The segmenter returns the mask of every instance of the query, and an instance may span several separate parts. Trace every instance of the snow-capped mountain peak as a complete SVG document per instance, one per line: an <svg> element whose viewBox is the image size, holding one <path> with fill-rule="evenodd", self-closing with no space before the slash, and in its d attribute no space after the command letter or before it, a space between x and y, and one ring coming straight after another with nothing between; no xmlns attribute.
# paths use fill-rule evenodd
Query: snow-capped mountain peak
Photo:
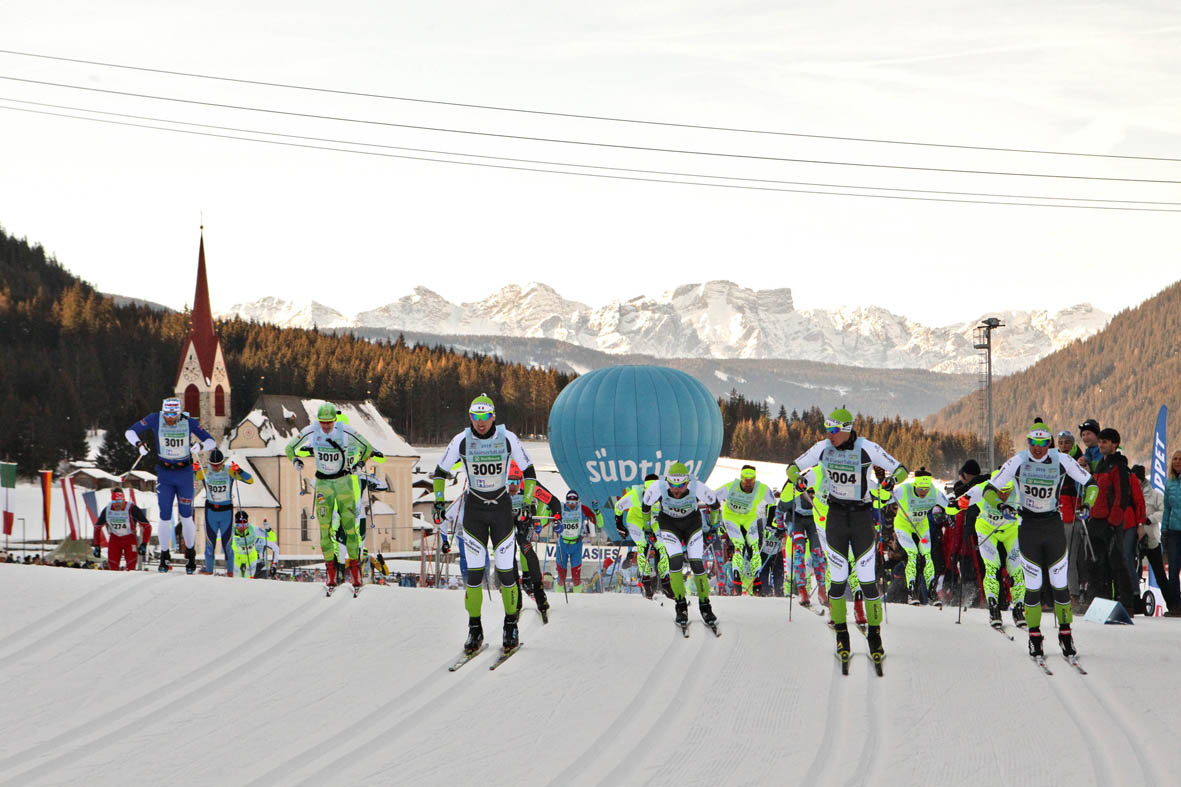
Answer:
<svg viewBox="0 0 1181 787"><path fill-rule="evenodd" d="M449 335L482 335L556 339L608 353L650 355L663 358L690 357L809 360L854 366L888 368L920 368L948 372L975 372L980 362L973 346L973 330L980 320L931 328L877 306L796 311L790 288L753 290L725 280L680 285L656 297L642 295L594 307L566 298L545 283L510 284L479 301L456 305L422 285L395 301L351 318L318 303L297 304L270 297L235 306L225 315L300 327L366 327ZM1087 303L1052 313L1044 311L1003 311L981 316L998 316L1006 325L994 334L993 369L1002 374L1020 370L1052 351L1103 329L1111 317Z"/></svg>

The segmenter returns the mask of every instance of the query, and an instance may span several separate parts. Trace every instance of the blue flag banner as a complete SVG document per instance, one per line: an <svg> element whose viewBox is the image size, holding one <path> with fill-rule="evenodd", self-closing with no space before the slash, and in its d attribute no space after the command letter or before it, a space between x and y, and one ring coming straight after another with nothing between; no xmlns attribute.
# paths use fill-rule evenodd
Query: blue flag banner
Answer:
<svg viewBox="0 0 1181 787"><path fill-rule="evenodd" d="M1162 405L1158 413L1154 435L1151 480L1151 486L1159 491L1164 493L1167 468L1166 461L1167 405Z"/></svg>

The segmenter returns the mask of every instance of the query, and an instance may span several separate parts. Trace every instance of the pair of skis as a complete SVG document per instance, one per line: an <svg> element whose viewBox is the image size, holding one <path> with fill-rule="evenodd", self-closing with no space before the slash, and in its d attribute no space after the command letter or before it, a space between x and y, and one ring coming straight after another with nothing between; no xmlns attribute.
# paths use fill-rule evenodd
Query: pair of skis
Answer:
<svg viewBox="0 0 1181 787"><path fill-rule="evenodd" d="M488 643L483 643L478 650L471 653L464 653L453 663L449 667L447 671L454 672L461 668L488 648ZM494 670L503 664L523 647L523 643L521 643L508 650L503 650L493 664L489 666L489 671Z"/></svg>
<svg viewBox="0 0 1181 787"><path fill-rule="evenodd" d="M339 583L335 585L325 585L326 593L326 597L331 597L338 588L342 587L345 583ZM362 585L353 585L353 597L356 598L360 591Z"/></svg>
<svg viewBox="0 0 1181 787"><path fill-rule="evenodd" d="M684 638L689 638L689 630L690 622L688 621L682 623L674 621L674 623L681 632ZM720 630L716 621L712 623L704 623L714 634L717 638L721 636Z"/></svg>
<svg viewBox="0 0 1181 787"><path fill-rule="evenodd" d="M1080 664L1077 654L1068 655L1062 654L1067 663L1082 675L1088 675L1087 671ZM1044 674L1049 675L1055 674L1049 669L1044 656L1030 656L1031 660L1037 665Z"/></svg>
<svg viewBox="0 0 1181 787"><path fill-rule="evenodd" d="M835 655L840 665L842 675L848 676L849 672L849 665L852 659L852 655L851 651L837 651ZM877 677L884 677L883 664L885 658L885 654L878 654L875 658L874 654L867 652L866 655L873 666Z"/></svg>

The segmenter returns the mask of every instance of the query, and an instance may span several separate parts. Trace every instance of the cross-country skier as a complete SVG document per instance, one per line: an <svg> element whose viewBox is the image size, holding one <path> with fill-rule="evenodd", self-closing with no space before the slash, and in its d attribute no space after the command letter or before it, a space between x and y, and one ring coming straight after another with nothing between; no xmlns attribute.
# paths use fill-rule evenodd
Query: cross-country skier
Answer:
<svg viewBox="0 0 1181 787"><path fill-rule="evenodd" d="M739 478L713 491L718 503L725 503L721 508L721 518L734 549L732 566L735 578L747 595L753 595L753 584L762 567L762 556L760 546L760 527L764 525L761 516L766 506L775 504L775 499L770 489L756 478L757 471L753 465L745 465L741 468ZM744 556L749 549L749 562Z"/></svg>
<svg viewBox="0 0 1181 787"><path fill-rule="evenodd" d="M469 408L469 427L452 439L434 472L435 515L441 520L446 513L444 490L449 467L463 460L468 486L463 499L462 534L468 565L465 578L465 605L469 615L468 637L464 646L465 653L476 653L484 642L481 617L483 577L489 539L495 554L495 567L500 580L505 612L502 646L507 654L519 645L518 619L520 602L515 556L516 546L512 501L506 484L511 461L515 461L522 470L522 507L532 507L536 475L532 462L516 434L496 423L494 402L486 395L482 394L473 400Z"/></svg>
<svg viewBox="0 0 1181 787"><path fill-rule="evenodd" d="M233 535L232 540L234 562L230 576L244 578L262 578L261 554L266 550L266 534L249 523L248 513L244 510L239 510L234 515Z"/></svg>
<svg viewBox="0 0 1181 787"><path fill-rule="evenodd" d="M698 510L700 505L708 508L712 519L716 521L720 507L709 488L690 474L688 467L683 462L675 462L668 467L663 478L649 486L645 492L642 505L644 511L651 511L658 503L660 507L655 517L655 526L669 559L670 578L675 600L676 623L685 631L688 624L687 601L682 570L686 554L693 573L697 591L699 609L705 623L712 628L716 627L717 618L713 611L709 598L709 578L705 571L704 556L703 522Z"/></svg>
<svg viewBox="0 0 1181 787"><path fill-rule="evenodd" d="M277 533L271 526L268 521L264 518L262 532L265 537L265 551L263 555L263 559L264 565L269 565L268 578L274 578L277 574L279 557L280 555Z"/></svg>
<svg viewBox="0 0 1181 787"><path fill-rule="evenodd" d="M929 602L937 606L943 606L936 593L935 565L932 556L932 543L929 517L934 511L945 512L952 506L941 490L935 489L931 475L923 467L915 473L914 481L899 484L893 491L893 498L898 507L893 522L899 545L903 548L907 556L905 572L910 604L915 605L922 603L917 577L917 562L920 554L924 557L923 584L927 588Z"/></svg>
<svg viewBox="0 0 1181 787"><path fill-rule="evenodd" d="M1028 447L1009 459L987 483L982 499L1003 512L1011 507L1001 499L1000 492L1010 481L1016 483L1019 500L1018 546L1022 557L1025 579L1025 598L1030 657L1043 660L1043 638L1040 627L1042 611L1040 597L1044 575L1048 577L1054 597L1055 616L1059 626L1059 643L1064 655L1070 658L1076 654L1070 626L1072 619L1067 576L1068 555L1063 524L1058 509L1059 490L1067 474L1084 488L1081 517L1085 519L1098 494L1090 473L1073 460L1052 448L1053 435L1042 419L1036 418L1027 435Z"/></svg>
<svg viewBox="0 0 1181 787"><path fill-rule="evenodd" d="M117 488L111 491L109 504L102 509L94 526L93 553L95 558L100 558L99 533L103 527L107 527L108 539L108 570L119 570L121 561L126 561L126 570L135 571L137 564L137 555L144 556L151 533L151 527L146 514L143 510L127 501L122 490ZM137 544L135 531L136 524L141 528L142 535Z"/></svg>
<svg viewBox="0 0 1181 787"><path fill-rule="evenodd" d="M527 507L524 503L523 482L523 473L516 463L512 462L509 469L508 482L509 493L511 497L517 544L522 558L522 587L532 595L539 611L545 619L549 606L544 587L540 563L533 547L532 538L541 529L541 525L534 526L539 510L545 510L542 516L553 522L561 516L561 507L554 495L540 483L534 484L533 504Z"/></svg>
<svg viewBox="0 0 1181 787"><path fill-rule="evenodd" d="M581 573L583 539L593 537L595 533L595 515L591 508L581 503L578 493L572 489L567 492L560 513L560 518L553 522L553 531L556 538L556 568L558 583L566 587L568 592L582 592ZM566 582L568 568L570 576L571 584Z"/></svg>
<svg viewBox="0 0 1181 787"><path fill-rule="evenodd" d="M1009 482L997 490L996 495L1002 506L993 505L985 498L986 484L980 483L968 490L964 498L968 507L977 506L980 512L975 524L979 551L985 566L983 583L989 609L990 624L999 628L1002 620L999 604L1000 583L999 578L1001 555L1005 556L1006 566L1011 579L1012 616L1015 625L1022 629L1026 624L1024 612L1025 586L1018 540L1020 519L1016 513L1021 500L1013 483Z"/></svg>
<svg viewBox="0 0 1181 787"><path fill-rule="evenodd" d="M817 468L812 468L804 472L795 484L787 483L780 494L775 519L789 529L792 547L792 580L802 606L809 607L811 602L807 590L807 565L810 561L815 576L817 597L822 606L829 605L826 590L827 563L823 542L823 525L818 523L816 514L817 506L814 502ZM821 501L819 505L823 512L827 510Z"/></svg>
<svg viewBox="0 0 1181 787"><path fill-rule="evenodd" d="M216 448L216 441L194 418L183 412L180 400L174 396L163 400L161 411L147 415L127 430L124 437L144 456L148 449L143 439L144 433L151 431L155 436L158 460L156 466L157 486L156 490L160 517L158 535L161 550L159 572L170 570L170 552L175 535L172 519L172 508L175 500L181 522L186 558L186 572L191 574L196 570L195 539L196 532L192 509L194 492L193 459L191 452L191 441L195 437L201 441L199 450L208 451Z"/></svg>
<svg viewBox="0 0 1181 787"><path fill-rule="evenodd" d="M356 531L356 499L352 473L371 456L382 457L369 442L351 427L337 420L337 407L326 402L318 406L317 423L307 425L286 447L286 455L298 471L302 471L303 462L295 452L305 446L311 449L316 464L315 504L316 516L320 529L320 542L327 569L329 590L338 582L335 562L336 544L333 534L333 514L338 511L346 539L350 579L355 589L360 587L360 540ZM350 453L357 458L350 462Z"/></svg>
<svg viewBox="0 0 1181 787"><path fill-rule="evenodd" d="M833 410L825 420L825 429L829 437L818 442L787 467L788 482L795 485L803 471L820 464L828 511L824 537L828 561L830 610L837 638L837 655L846 663L851 653L846 620L845 590L850 570L848 555L852 549L865 602L868 626L867 639L871 658L879 665L884 655L880 632L883 613L876 580L876 535L873 522L869 469L873 466L881 467L888 475L882 487L888 490L909 476L908 470L877 444L854 433L852 414L844 407Z"/></svg>
<svg viewBox="0 0 1181 787"><path fill-rule="evenodd" d="M225 464L226 458L220 449L215 448L208 456L208 472L199 463L194 466L194 480L203 482L205 487L205 560L202 574L213 574L217 540L221 538L227 573L231 573L234 564L231 542L231 530L233 515L233 485L235 481L253 485L253 477L233 463L227 468Z"/></svg>
<svg viewBox="0 0 1181 787"><path fill-rule="evenodd" d="M628 487L615 503L615 514L622 519L627 534L635 545L637 567L644 594L649 599L653 597L657 581L668 584L668 591L671 597L671 580L669 576L669 558L663 542L658 539L652 523L652 514L658 507L645 511L643 504L644 492L660 479L656 473L648 473L642 483ZM657 566L652 567L648 552L655 552Z"/></svg>

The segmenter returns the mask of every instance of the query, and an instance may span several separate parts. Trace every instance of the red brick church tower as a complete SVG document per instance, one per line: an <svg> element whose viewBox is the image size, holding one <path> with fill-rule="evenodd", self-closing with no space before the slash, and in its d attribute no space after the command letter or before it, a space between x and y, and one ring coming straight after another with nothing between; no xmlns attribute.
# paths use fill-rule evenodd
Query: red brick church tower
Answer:
<svg viewBox="0 0 1181 787"><path fill-rule="evenodd" d="M191 330L182 347L174 389L186 412L195 417L219 441L224 437L230 425L231 408L230 387L220 340L214 330L207 279L202 225L195 293L191 315Z"/></svg>

